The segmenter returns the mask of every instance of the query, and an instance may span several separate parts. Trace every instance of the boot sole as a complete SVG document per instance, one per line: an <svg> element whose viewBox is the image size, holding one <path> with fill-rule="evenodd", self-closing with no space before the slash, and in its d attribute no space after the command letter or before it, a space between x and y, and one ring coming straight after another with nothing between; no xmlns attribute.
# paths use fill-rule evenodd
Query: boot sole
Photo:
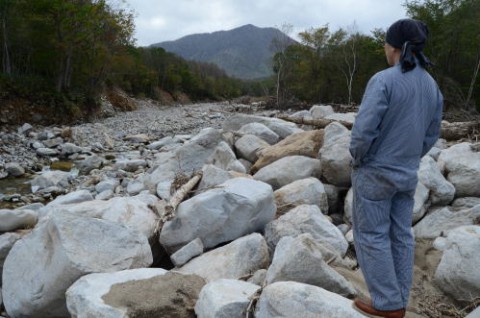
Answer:
<svg viewBox="0 0 480 318"><path fill-rule="evenodd" d="M355 303L352 303L352 308L361 314L367 317L374 318L382 318L382 316L373 315L365 312L356 306Z"/></svg>

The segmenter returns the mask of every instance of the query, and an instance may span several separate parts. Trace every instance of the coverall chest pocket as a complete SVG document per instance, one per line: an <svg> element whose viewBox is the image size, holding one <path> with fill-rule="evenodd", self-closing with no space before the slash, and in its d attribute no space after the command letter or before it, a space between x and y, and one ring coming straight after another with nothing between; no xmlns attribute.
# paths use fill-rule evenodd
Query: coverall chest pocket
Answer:
<svg viewBox="0 0 480 318"><path fill-rule="evenodd" d="M363 198L373 201L378 201L391 199L395 195L396 189L394 185L389 179L385 172L377 170L364 168L359 170L356 176L355 185L356 189Z"/></svg>

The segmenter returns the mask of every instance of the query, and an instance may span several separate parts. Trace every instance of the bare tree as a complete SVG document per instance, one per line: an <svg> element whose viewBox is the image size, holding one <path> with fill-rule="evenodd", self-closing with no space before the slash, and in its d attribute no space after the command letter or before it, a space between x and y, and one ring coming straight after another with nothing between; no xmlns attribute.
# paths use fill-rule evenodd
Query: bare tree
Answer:
<svg viewBox="0 0 480 318"><path fill-rule="evenodd" d="M348 35L349 35L343 47L343 53L344 61L346 68L342 68L342 71L345 77L347 85L348 95L348 105L352 105L352 93L353 79L355 74L357 70L357 47L359 36L360 37L357 26L355 21L352 25L347 28Z"/></svg>
<svg viewBox="0 0 480 318"><path fill-rule="evenodd" d="M286 61L286 51L289 45L291 45L292 41L289 35L292 31L293 27L291 24L283 23L277 35L273 39L271 45L272 49L275 51L274 64L274 69L276 73L276 100L277 108L279 108L283 105L282 90L282 79L285 75L284 72Z"/></svg>
<svg viewBox="0 0 480 318"><path fill-rule="evenodd" d="M2 35L3 33L2 39L3 61L2 59L3 73L10 75L12 72L11 65L9 48L8 41L7 19L10 2L7 0L0 2L1 21Z"/></svg>
<svg viewBox="0 0 480 318"><path fill-rule="evenodd" d="M473 94L473 91L480 68L480 47L479 47L477 56L476 67L475 67L468 93L465 105L465 109L469 107L469 104Z"/></svg>

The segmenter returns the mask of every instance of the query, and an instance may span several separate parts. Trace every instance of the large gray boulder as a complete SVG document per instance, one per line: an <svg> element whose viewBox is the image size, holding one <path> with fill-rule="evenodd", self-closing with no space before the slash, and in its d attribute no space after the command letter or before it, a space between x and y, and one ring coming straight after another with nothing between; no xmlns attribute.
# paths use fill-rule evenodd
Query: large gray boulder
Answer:
<svg viewBox="0 0 480 318"><path fill-rule="evenodd" d="M76 190L78 191L71 192L65 195L61 195L57 197L47 205L47 207L51 207L56 205L60 205L75 204L84 202L91 201L93 200L93 196L91 194L88 190Z"/></svg>
<svg viewBox="0 0 480 318"><path fill-rule="evenodd" d="M9 315L15 317L64 317L68 315L65 297L65 291L80 277L90 273L115 271L134 268L149 267L152 262L152 253L147 238L138 232L109 221L92 218L76 216L66 212L55 214L40 224L30 233L15 244L8 255L4 265L3 276L3 292L5 308Z"/></svg>
<svg viewBox="0 0 480 318"><path fill-rule="evenodd" d="M434 159L430 156L424 156L421 161L420 166L418 171L418 175L419 181L425 185L430 191L430 197L432 205L448 205L453 199L455 195L455 187L449 182L445 178L441 172L440 169Z"/></svg>
<svg viewBox="0 0 480 318"><path fill-rule="evenodd" d="M135 158L137 159L121 159L116 161L114 165L114 169L119 169L130 172L134 172L140 169L140 168L144 168L148 166L147 161L143 159Z"/></svg>
<svg viewBox="0 0 480 318"><path fill-rule="evenodd" d="M201 179L197 187L196 194L200 193L213 188L220 185L228 180L241 176L252 178L248 175L232 171L227 171L216 166L212 164L207 164L202 168L203 174Z"/></svg>
<svg viewBox="0 0 480 318"><path fill-rule="evenodd" d="M169 152L165 152L157 154L154 161L151 165L152 167L148 172L145 178L145 182L148 188L156 189L157 196L165 200L169 200L171 196L171 190L172 184L178 175L192 176L195 172L200 171L209 158L214 152L222 138L221 131L212 128L208 128L203 130L183 145Z"/></svg>
<svg viewBox="0 0 480 318"><path fill-rule="evenodd" d="M235 142L235 147L240 157L245 159L253 163L258 159L258 153L263 149L270 146L267 142L260 138L254 135L244 135Z"/></svg>
<svg viewBox="0 0 480 318"><path fill-rule="evenodd" d="M267 117L250 115L241 114L237 114L228 118L222 125L222 129L225 131L230 131L234 132L240 130L244 125L252 123L260 123L266 126L278 135L281 139L285 138L289 135L303 131L297 127L296 124L289 122L276 118Z"/></svg>
<svg viewBox="0 0 480 318"><path fill-rule="evenodd" d="M116 197L106 201L102 200L94 200L73 204L46 206L47 215L62 213L66 210L70 213L75 215L103 219L117 223L139 232L148 238L153 236L158 216L151 208L161 202L155 195L139 195L134 197Z"/></svg>
<svg viewBox="0 0 480 318"><path fill-rule="evenodd" d="M74 317L81 318L98 317L109 318L126 317L127 312L127 308L120 308L111 306L105 303L102 297L108 294L113 286L121 283L130 282L137 282L166 274L169 271L159 268L142 268L140 269L133 269L120 271L109 273L96 273L83 276L67 289L66 294L66 302L69 314Z"/></svg>
<svg viewBox="0 0 480 318"><path fill-rule="evenodd" d="M89 174L92 170L97 169L99 169L104 163L104 159L96 155L92 155L87 157L80 160L75 161L75 167L78 168L78 169L80 173L85 175Z"/></svg>
<svg viewBox="0 0 480 318"><path fill-rule="evenodd" d="M247 178L236 178L227 181L217 188L202 193L180 204L177 209L175 219L164 224L160 237L160 242L168 252L172 253L196 238L200 238L206 248L211 248L221 243L233 240L250 233L263 230L266 224L274 219L276 208L274 201L272 188L267 184Z"/></svg>
<svg viewBox="0 0 480 318"><path fill-rule="evenodd" d="M8 173L9 176L15 177L19 177L25 174L25 170L19 163L15 162L10 162L6 164L5 165L5 169Z"/></svg>
<svg viewBox="0 0 480 318"><path fill-rule="evenodd" d="M202 288L197 302L195 306L195 312L198 318L242 318L246 317L246 312L251 299L261 287L244 281L228 279L221 279L209 283Z"/></svg>
<svg viewBox="0 0 480 318"><path fill-rule="evenodd" d="M204 249L204 247L203 242L199 239L201 238L197 238L181 248L170 256L172 263L177 267L181 266L188 262L191 259L203 253Z"/></svg>
<svg viewBox="0 0 480 318"><path fill-rule="evenodd" d="M480 198L474 197L464 197L462 198L458 198L453 201L451 205L453 208L461 210L462 209L466 209L475 207L476 205L480 205Z"/></svg>
<svg viewBox="0 0 480 318"><path fill-rule="evenodd" d="M243 173L247 173L245 167L238 161L234 152L226 142L221 141L215 149L211 156L207 159L206 163L211 164L223 170L231 170Z"/></svg>
<svg viewBox="0 0 480 318"><path fill-rule="evenodd" d="M412 222L414 224L424 217L429 207L429 204L428 199L430 194L430 190L421 182L418 182L417 185L414 196L414 202Z"/></svg>
<svg viewBox="0 0 480 318"><path fill-rule="evenodd" d="M264 269L268 267L270 261L268 248L264 238L259 233L254 233L238 239L224 246L215 249L201 255L193 259L178 270L179 272L199 275L209 282L224 278L231 279L237 279L260 269Z"/></svg>
<svg viewBox="0 0 480 318"><path fill-rule="evenodd" d="M320 159L322 167L322 176L326 179L328 183L338 186L347 187L351 185L351 169L350 164L352 159L349 150L351 136L351 132L345 127L337 122L333 122L325 128L324 143L318 154L318 158Z"/></svg>
<svg viewBox="0 0 480 318"><path fill-rule="evenodd" d="M462 226L475 224L480 216L480 205L475 206L475 207L462 210L456 211L450 207L446 207L434 209L430 212L419 222L414 227L415 238L428 238L432 239L447 234L454 229Z"/></svg>
<svg viewBox="0 0 480 318"><path fill-rule="evenodd" d="M74 177L68 172L60 171L47 171L36 177L31 181L32 192L35 193L36 191L50 187L54 187L67 188Z"/></svg>
<svg viewBox="0 0 480 318"><path fill-rule="evenodd" d="M326 117L335 113L332 106L328 105L314 105L310 108L309 112L310 112L313 119L322 119Z"/></svg>
<svg viewBox="0 0 480 318"><path fill-rule="evenodd" d="M449 170L447 167L454 167L457 160L462 157L471 155L472 151L471 147L471 143L467 142L461 142L463 143L456 144L452 146L442 150L437 160L440 169L443 174L447 174Z"/></svg>
<svg viewBox="0 0 480 318"><path fill-rule="evenodd" d="M254 122L254 123L247 124L241 127L238 131L238 133L245 135L247 134L252 135L254 135L260 138L269 144L272 145L278 142L279 140L279 136L273 131L269 128L263 124Z"/></svg>
<svg viewBox="0 0 480 318"><path fill-rule="evenodd" d="M365 317L352 308L352 301L348 299L319 287L311 285L295 282L277 282L267 286L264 289L258 302L255 317L258 318L289 318L293 317L312 318L324 317L327 318L363 318Z"/></svg>
<svg viewBox="0 0 480 318"><path fill-rule="evenodd" d="M84 152L84 150L83 148L72 143L66 143L59 145L60 154L65 157L67 157L73 154Z"/></svg>
<svg viewBox="0 0 480 318"><path fill-rule="evenodd" d="M285 213L295 207L303 204L312 205L317 205L324 214L328 214L329 208L327 194L324 185L316 178L312 177L295 181L279 189L274 192L275 200L277 207L277 216Z"/></svg>
<svg viewBox="0 0 480 318"><path fill-rule="evenodd" d="M301 234L306 233L311 234L314 239L320 243L337 252L343 257L348 249L348 244L344 236L340 230L328 220L327 216L324 215L316 205L302 205L293 209L284 215L273 221L268 224L265 229L265 238L271 251L273 252L281 238L285 236L290 236L295 237Z"/></svg>
<svg viewBox="0 0 480 318"><path fill-rule="evenodd" d="M161 149L163 147L174 144L180 142L180 140L172 137L173 136L167 136L157 141L155 141L151 143L147 146L148 149L155 150Z"/></svg>
<svg viewBox="0 0 480 318"><path fill-rule="evenodd" d="M439 164L445 168L445 172L448 173L447 178L455 187L457 197L466 197L470 196L475 197L480 197L480 188L478 185L480 182L480 154L470 143L461 143L442 151L438 160Z"/></svg>
<svg viewBox="0 0 480 318"><path fill-rule="evenodd" d="M356 292L352 285L342 276L324 262L322 252L322 247L309 233L299 235L295 238L288 236L282 237L278 243L270 266L267 273L266 279L267 285L279 281L293 281L318 286L345 297L354 296Z"/></svg>
<svg viewBox="0 0 480 318"><path fill-rule="evenodd" d="M287 156L276 161L262 168L254 174L254 179L265 182L271 185L275 190L297 180L303 179L314 176L320 176L321 168L320 160L302 156Z"/></svg>
<svg viewBox="0 0 480 318"><path fill-rule="evenodd" d="M457 228L451 231L446 238L446 244L440 264L438 266L434 276L435 282L446 294L450 295L458 301L471 301L480 297L480 272L478 269L480 262L480 255L479 251L480 241L480 226L472 225Z"/></svg>
<svg viewBox="0 0 480 318"><path fill-rule="evenodd" d="M32 227L37 223L38 217L38 213L37 211L21 209L12 210L6 209L0 209L0 232L7 232L16 230L21 228Z"/></svg>

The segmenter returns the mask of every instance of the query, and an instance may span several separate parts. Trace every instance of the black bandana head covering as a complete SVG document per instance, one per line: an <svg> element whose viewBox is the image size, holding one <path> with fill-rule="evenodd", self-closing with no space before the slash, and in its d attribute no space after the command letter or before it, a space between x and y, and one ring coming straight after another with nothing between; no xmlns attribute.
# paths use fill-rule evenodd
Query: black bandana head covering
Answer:
<svg viewBox="0 0 480 318"><path fill-rule="evenodd" d="M425 46L429 31L425 23L412 19L401 19L391 25L387 31L386 36L386 42L391 45L391 46L402 50L400 61L401 66L404 73L414 69L416 65L415 55L423 68L433 65L425 55L424 55L422 51Z"/></svg>

